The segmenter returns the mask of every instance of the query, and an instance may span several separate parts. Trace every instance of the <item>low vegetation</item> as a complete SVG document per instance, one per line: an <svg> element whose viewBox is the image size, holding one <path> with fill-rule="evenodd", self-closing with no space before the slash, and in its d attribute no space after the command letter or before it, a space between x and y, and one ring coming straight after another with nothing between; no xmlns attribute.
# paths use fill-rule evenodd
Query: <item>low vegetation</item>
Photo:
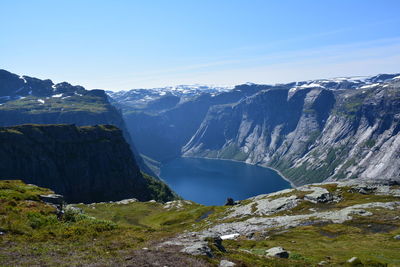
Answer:
<svg viewBox="0 0 400 267"><path fill-rule="evenodd" d="M193 202L181 200L166 203L154 202L131 202L124 204L116 202L68 205L61 217L55 207L40 200L39 195L53 193L49 190L18 181L0 181L0 266L31 265L49 265L72 266L93 264L100 265L113 265L150 266L155 262L170 266L217 266L222 259L234 262L239 266L315 266L322 261L328 266L337 266L346 265L349 258L358 257L365 266L399 266L400 241L393 237L400 234L399 209L374 209L372 216L356 216L351 220L341 224L333 223L318 223L286 229L274 228L261 232L257 232L251 237L240 236L237 240L223 240L222 244L227 252L222 252L211 240L209 245L214 254L213 258L186 255L178 252L180 248L165 247L158 250L158 244L186 231L200 231L208 227L222 223L221 218L228 214L230 207L224 206L204 206ZM321 209L335 210L361 203L398 201L399 197L361 194L346 187L338 187L334 184L327 184L322 186L334 195L340 197L340 202L328 204L308 202L302 199L308 192L297 190L271 197L271 200L295 194L302 202L288 213L279 212L271 216L302 214ZM289 259L267 258L264 251L277 245L290 251ZM252 204L248 199L240 205Z"/></svg>

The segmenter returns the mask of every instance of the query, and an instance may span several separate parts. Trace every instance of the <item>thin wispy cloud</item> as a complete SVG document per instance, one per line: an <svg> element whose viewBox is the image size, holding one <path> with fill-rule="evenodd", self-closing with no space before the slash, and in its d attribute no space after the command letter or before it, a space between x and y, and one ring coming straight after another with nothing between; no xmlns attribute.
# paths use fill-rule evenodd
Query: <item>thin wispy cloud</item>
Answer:
<svg viewBox="0 0 400 267"><path fill-rule="evenodd" d="M316 49L309 49L285 51L244 58L210 61L208 62L153 71L129 74L124 77L120 74L116 77L105 77L95 82L104 83L112 83L126 89L132 88L132 85L141 84L145 88L196 82L209 84L211 80L215 83L231 85L241 82L260 82L267 83L288 82L297 80L301 77L308 78L311 71L314 78L324 78L323 74L329 73L330 77L343 75L346 64L353 66L348 69L350 75L362 74L360 68L364 69L368 66L375 64L377 58L381 64L388 63L387 70L400 71L400 61L396 62L393 58L400 55L400 38L388 38L373 41L327 46ZM354 63L355 62L363 62L361 66ZM342 67L332 68L333 65L338 65ZM296 69L296 76L291 70ZM169 81L168 85L165 81Z"/></svg>

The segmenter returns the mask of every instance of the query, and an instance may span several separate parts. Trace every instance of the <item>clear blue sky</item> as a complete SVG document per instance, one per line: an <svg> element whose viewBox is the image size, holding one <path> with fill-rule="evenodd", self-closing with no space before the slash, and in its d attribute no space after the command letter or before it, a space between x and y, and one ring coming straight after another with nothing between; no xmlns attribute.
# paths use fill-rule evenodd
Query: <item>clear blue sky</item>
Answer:
<svg viewBox="0 0 400 267"><path fill-rule="evenodd" d="M0 67L19 74L52 79L56 82L67 81L90 88L99 88L115 90L195 83L232 85L245 82L272 83L330 77L400 72L400 0L184 0L125 0L0 0Z"/></svg>

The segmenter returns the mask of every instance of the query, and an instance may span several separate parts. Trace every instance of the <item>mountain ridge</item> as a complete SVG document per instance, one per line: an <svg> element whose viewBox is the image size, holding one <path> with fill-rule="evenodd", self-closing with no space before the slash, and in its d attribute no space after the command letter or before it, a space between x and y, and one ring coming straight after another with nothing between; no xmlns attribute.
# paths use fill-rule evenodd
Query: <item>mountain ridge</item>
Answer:
<svg viewBox="0 0 400 267"><path fill-rule="evenodd" d="M307 183L356 177L370 179L378 177L397 179L400 175L396 169L399 165L397 152L400 109L398 105L400 74L381 74L368 77L324 79L275 85L262 85L250 84L240 85L229 91L213 95L205 93L163 110L151 110L144 107L137 109L132 108L124 111L124 115L129 131L140 144L139 149L143 154L162 162L180 156L233 159L276 169L295 184L300 185ZM163 154L152 148L151 140L155 140ZM381 147L390 154L385 162L381 161L385 152L379 151ZM365 130L370 133L367 137L362 135Z"/></svg>

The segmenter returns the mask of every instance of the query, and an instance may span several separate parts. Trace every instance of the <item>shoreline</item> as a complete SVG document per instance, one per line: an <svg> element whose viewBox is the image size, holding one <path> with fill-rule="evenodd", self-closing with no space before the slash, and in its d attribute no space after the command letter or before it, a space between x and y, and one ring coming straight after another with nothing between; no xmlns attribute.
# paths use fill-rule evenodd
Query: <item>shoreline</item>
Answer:
<svg viewBox="0 0 400 267"><path fill-rule="evenodd" d="M204 157L186 156L180 156L183 158L192 158L203 159L216 160L220 160L236 162L250 165L254 166L258 166L258 167L270 169L274 171L286 181L290 184L291 188L296 188L297 186L295 185L286 177L278 170L272 167L264 166L251 163L247 163L242 161L231 159L224 159L216 158Z"/></svg>

